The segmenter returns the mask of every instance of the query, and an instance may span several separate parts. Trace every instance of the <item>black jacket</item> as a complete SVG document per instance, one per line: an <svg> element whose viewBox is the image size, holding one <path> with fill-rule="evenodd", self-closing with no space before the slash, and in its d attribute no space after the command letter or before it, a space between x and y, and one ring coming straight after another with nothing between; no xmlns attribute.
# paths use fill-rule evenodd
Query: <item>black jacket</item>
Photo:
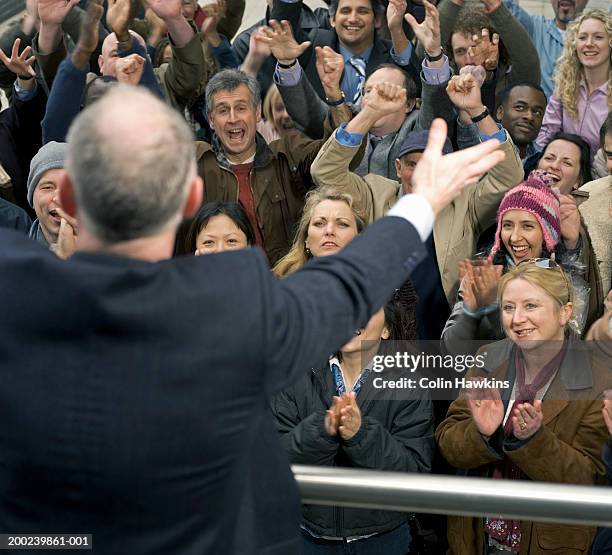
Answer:
<svg viewBox="0 0 612 555"><path fill-rule="evenodd" d="M354 437L347 441L328 435L324 429L325 411L331 407L336 392L331 371L327 363L322 370L312 371L273 399L272 408L283 446L288 451L291 464L363 468L402 472L430 472L434 450L433 425L433 407L431 401L418 394L410 394L405 390L380 389L374 388L374 380L379 377L387 378L387 374L370 373L357 396L357 401L362 417L361 428ZM319 536L347 537L391 530L407 520L405 514L387 511L303 505L303 517L307 528Z"/></svg>

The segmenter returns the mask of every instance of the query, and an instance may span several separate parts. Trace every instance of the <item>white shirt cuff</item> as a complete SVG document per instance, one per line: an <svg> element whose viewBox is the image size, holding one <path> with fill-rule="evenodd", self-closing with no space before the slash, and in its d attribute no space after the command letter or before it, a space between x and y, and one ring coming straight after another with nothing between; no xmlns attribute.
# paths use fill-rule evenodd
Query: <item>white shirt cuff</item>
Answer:
<svg viewBox="0 0 612 555"><path fill-rule="evenodd" d="M430 204L423 196L416 194L408 194L401 197L391 208L386 215L399 217L403 218L409 222L415 227L421 238L422 242L426 241L432 231L434 222L434 213Z"/></svg>

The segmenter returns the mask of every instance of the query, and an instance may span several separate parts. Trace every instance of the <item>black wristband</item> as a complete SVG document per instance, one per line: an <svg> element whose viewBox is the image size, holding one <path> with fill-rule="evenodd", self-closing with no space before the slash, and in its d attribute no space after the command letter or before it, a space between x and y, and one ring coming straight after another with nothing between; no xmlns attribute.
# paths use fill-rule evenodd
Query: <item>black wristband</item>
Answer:
<svg viewBox="0 0 612 555"><path fill-rule="evenodd" d="M483 120L488 116L490 115L489 109L485 107L485 110L480 114L476 116L471 118L472 122L476 124L477 123Z"/></svg>
<svg viewBox="0 0 612 555"><path fill-rule="evenodd" d="M298 60L294 60L291 64L283 64L279 62L277 62L278 66L283 69L290 69L294 67L296 65L297 61Z"/></svg>
<svg viewBox="0 0 612 555"><path fill-rule="evenodd" d="M326 97L325 100L326 104L331 107L335 107L340 105L344 103L346 100L343 92L341 92L341 96L339 99L335 100L330 100L330 99Z"/></svg>
<svg viewBox="0 0 612 555"><path fill-rule="evenodd" d="M31 80L35 77L29 74L27 75L17 75L18 79L25 81Z"/></svg>
<svg viewBox="0 0 612 555"><path fill-rule="evenodd" d="M425 54L427 61L431 62L435 62L441 60L444 55L444 50L441 46L439 55L434 56L430 56L425 50Z"/></svg>

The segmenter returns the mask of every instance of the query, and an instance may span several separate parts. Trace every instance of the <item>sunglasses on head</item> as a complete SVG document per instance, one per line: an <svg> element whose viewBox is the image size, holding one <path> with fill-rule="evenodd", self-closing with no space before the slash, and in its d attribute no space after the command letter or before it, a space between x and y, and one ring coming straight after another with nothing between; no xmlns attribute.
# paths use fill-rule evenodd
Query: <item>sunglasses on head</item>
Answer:
<svg viewBox="0 0 612 555"><path fill-rule="evenodd" d="M517 264L517 267L520 267L521 265L532 264L539 268L548 269L559 270L565 281L567 286L568 294L568 302L571 298L572 286L564 270L555 260L546 258L535 258L522 261Z"/></svg>

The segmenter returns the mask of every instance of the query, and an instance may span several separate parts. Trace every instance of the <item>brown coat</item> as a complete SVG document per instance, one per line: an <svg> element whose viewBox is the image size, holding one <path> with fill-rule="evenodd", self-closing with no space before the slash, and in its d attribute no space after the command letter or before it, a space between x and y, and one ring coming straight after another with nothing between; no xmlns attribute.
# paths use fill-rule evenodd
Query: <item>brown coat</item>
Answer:
<svg viewBox="0 0 612 555"><path fill-rule="evenodd" d="M257 149L254 168L251 172L250 179L258 225L262 235L264 248L272 265L287 253L292 243L296 224L301 216L305 195L314 185L310 175L310 166L319 151L322 141L313 141L296 132L267 146L262 137L257 136ZM198 174L203 178L205 201L238 202L238 180L229 166L219 161L211 145L204 142L197 142Z"/></svg>
<svg viewBox="0 0 612 555"><path fill-rule="evenodd" d="M597 345L572 339L560 368L544 397L542 407L544 419L542 428L530 439L515 450L505 450L506 455L532 480L536 481L591 485L605 482L605 469L601 459L601 452L608 435L602 416L602 392L611 385L610 359ZM436 438L441 452L448 462L458 468L467 470L470 475L483 476L487 465L499 459L477 430L465 400L457 400L452 403L445 419L436 430ZM569 554L587 553L596 529L590 527L521 521L521 555L532 555L558 553ZM483 554L484 528L482 518L460 517L448 517L449 554L478 555ZM513 343L507 339L484 347L488 360L481 374L492 378L514 380L513 350Z"/></svg>

